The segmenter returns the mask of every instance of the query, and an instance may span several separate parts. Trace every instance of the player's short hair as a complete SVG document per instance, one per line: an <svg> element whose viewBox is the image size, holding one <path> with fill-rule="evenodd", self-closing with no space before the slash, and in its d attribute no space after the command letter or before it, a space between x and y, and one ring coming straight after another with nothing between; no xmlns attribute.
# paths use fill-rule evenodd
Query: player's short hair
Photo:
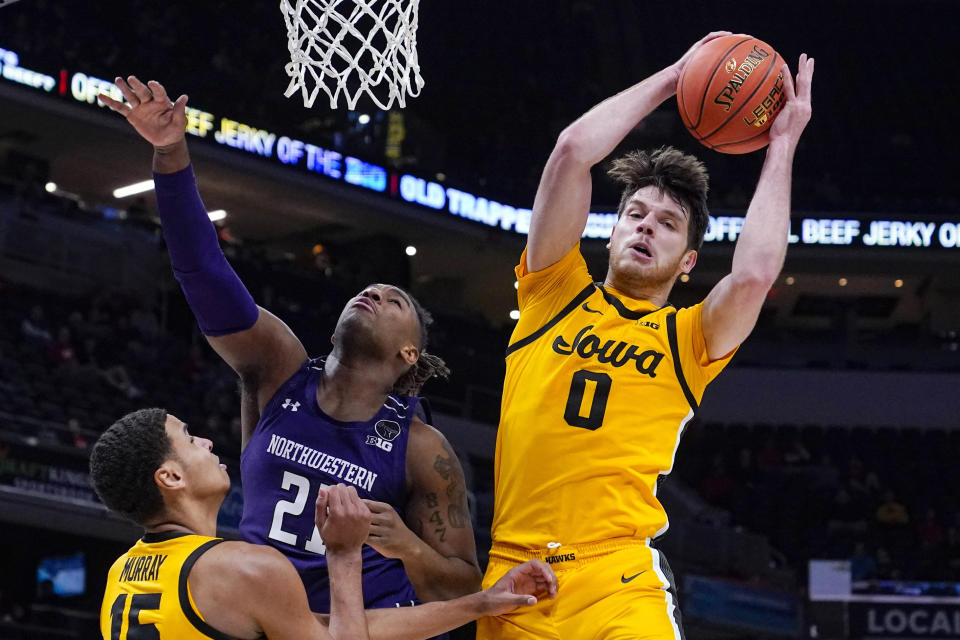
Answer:
<svg viewBox="0 0 960 640"><path fill-rule="evenodd" d="M419 359L395 383L390 393L402 395L417 395L427 380L436 377L449 378L450 371L443 359L426 351L429 339L429 328L433 323L432 315L408 292L401 289L409 300L417 315L419 323L420 332Z"/></svg>
<svg viewBox="0 0 960 640"><path fill-rule="evenodd" d="M154 480L154 473L165 461L173 456L173 447L164 427L168 411L158 408L148 408L129 413L115 422L102 434L93 447L90 459L90 472L94 488L103 503L114 512L142 526L163 511L164 505L162 496Z"/></svg>
<svg viewBox="0 0 960 640"><path fill-rule="evenodd" d="M640 189L647 186L654 186L674 199L685 209L688 215L688 248L700 251L709 221L707 198L709 178L705 165L696 158L670 146L665 146L649 152L639 150L631 152L613 161L607 173L613 179L624 186L618 209L618 217L622 214L629 199Z"/></svg>

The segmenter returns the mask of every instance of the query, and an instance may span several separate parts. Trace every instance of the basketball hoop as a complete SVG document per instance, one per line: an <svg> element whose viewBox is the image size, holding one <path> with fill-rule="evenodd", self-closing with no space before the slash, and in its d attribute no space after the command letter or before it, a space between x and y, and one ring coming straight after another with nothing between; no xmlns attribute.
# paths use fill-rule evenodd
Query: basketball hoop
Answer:
<svg viewBox="0 0 960 640"><path fill-rule="evenodd" d="M419 0L281 0L280 6L286 23L291 61L284 67L291 81L284 95L288 98L299 91L305 107L311 108L321 89L328 95L331 108L336 109L341 96L352 111L361 95L367 94L380 109L388 110L395 102L405 108L406 96L417 97L424 85L417 60L416 39Z"/></svg>

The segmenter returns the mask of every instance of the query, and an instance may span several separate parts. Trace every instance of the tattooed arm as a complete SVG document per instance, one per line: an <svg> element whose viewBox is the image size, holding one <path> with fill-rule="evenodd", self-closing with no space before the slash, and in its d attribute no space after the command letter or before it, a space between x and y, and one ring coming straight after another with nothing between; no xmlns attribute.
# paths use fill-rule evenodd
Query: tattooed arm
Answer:
<svg viewBox="0 0 960 640"><path fill-rule="evenodd" d="M383 555L401 559L420 600L424 602L449 599L479 591L482 577L479 567L472 527L468 510L464 477L460 463L446 439L440 432L418 420L411 423L406 462L408 495L404 523L391 506L384 503L366 501L373 514L369 544Z"/></svg>

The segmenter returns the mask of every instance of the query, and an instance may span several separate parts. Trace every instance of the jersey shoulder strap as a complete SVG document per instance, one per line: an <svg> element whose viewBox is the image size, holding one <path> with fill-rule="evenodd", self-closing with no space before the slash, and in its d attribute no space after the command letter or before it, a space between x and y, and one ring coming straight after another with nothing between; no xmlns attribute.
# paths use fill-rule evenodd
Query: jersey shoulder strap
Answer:
<svg viewBox="0 0 960 640"><path fill-rule="evenodd" d="M223 542L223 539L214 539L206 542L197 547L184 561L181 567L178 584L178 597L181 610L185 617L196 630L214 640L240 640L220 631L208 624L195 609L191 600L188 585L188 578L191 570L198 559L207 551Z"/></svg>
<svg viewBox="0 0 960 640"><path fill-rule="evenodd" d="M698 403L687 382L683 371L680 357L676 321L676 312L670 312L666 317L666 325L669 344L677 378L686 399L695 414L698 410Z"/></svg>
<svg viewBox="0 0 960 640"><path fill-rule="evenodd" d="M532 343L545 334L565 317L575 310L579 305L587 300L597 289L595 283L590 283L581 290L570 302L545 324L533 333L516 341L508 346L505 355L508 356L514 352Z"/></svg>

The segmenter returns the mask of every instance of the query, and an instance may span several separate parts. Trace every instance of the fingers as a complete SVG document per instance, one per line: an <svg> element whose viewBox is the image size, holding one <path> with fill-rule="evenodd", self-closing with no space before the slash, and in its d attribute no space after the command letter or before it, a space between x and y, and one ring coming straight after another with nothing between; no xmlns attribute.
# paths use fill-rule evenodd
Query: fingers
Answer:
<svg viewBox="0 0 960 640"><path fill-rule="evenodd" d="M135 76L130 75L127 79L127 83L140 103L152 101L153 95L150 89L145 85Z"/></svg>
<svg viewBox="0 0 960 640"><path fill-rule="evenodd" d="M359 498L355 487L351 485L342 485L342 484L337 487L343 487L343 492L344 502L349 504L352 506L358 506L362 504Z"/></svg>
<svg viewBox="0 0 960 640"><path fill-rule="evenodd" d="M169 104L170 102L165 90L161 84L155 81L149 81L146 86L135 76L131 75L126 80L119 76L114 79L115 84L132 107L137 107L142 103L149 102L155 99L165 104ZM185 104L185 96L181 96L184 100Z"/></svg>
<svg viewBox="0 0 960 640"><path fill-rule="evenodd" d="M781 74L784 79L784 91L787 97L788 102L793 102L796 98L796 94L792 76L788 64L784 63L781 68Z"/></svg>
<svg viewBox="0 0 960 640"><path fill-rule="evenodd" d="M558 586L558 579L553 569L547 564L539 560L532 560L532 561L539 572L540 577L546 584L546 590L549 594L551 598L557 596Z"/></svg>
<svg viewBox="0 0 960 640"><path fill-rule="evenodd" d="M396 512L392 510L388 512L374 513L366 510L370 521L371 531L385 535L392 531L397 530L400 526L401 520Z"/></svg>
<svg viewBox="0 0 960 640"><path fill-rule="evenodd" d="M359 518L368 520L371 520L371 511L365 503L366 501L360 499L355 487L342 484L338 484L327 488L329 505L331 512L335 510L338 516Z"/></svg>
<svg viewBox="0 0 960 640"><path fill-rule="evenodd" d="M557 576L551 567L545 563L537 559L533 559L526 562L521 566L526 574L535 582L538 589L538 593L545 593L551 598L556 597L558 586Z"/></svg>
<svg viewBox="0 0 960 640"><path fill-rule="evenodd" d="M387 512L388 511L393 511L393 507L386 503L366 499L362 499L361 502L367 506L374 515Z"/></svg>
<svg viewBox="0 0 960 640"><path fill-rule="evenodd" d="M701 39L699 43L702 44L708 42L717 38L725 36L732 35L732 32L726 31L720 30L722 31L715 31L711 32Z"/></svg>
<svg viewBox="0 0 960 640"><path fill-rule="evenodd" d="M179 97L173 105L174 113L174 117L179 120L186 121L186 107L188 96L185 94ZM168 100L166 104L170 104Z"/></svg>
<svg viewBox="0 0 960 640"><path fill-rule="evenodd" d="M315 511L315 523L318 529L322 529L327 519L328 498L328 494L322 487L318 492L318 496L316 500Z"/></svg>
<svg viewBox="0 0 960 640"><path fill-rule="evenodd" d="M327 491L328 493L328 507L331 514L335 513L340 516L343 504L343 496L342 491L343 485L335 485L337 486L328 487Z"/></svg>
<svg viewBox="0 0 960 640"><path fill-rule="evenodd" d="M101 93L98 98L101 102L112 110L126 117L130 114L132 110L131 107L124 103L118 101L105 94Z"/></svg>
<svg viewBox="0 0 960 640"><path fill-rule="evenodd" d="M347 486L345 489L345 503L352 515L360 520L364 520L369 524L372 520L372 513L359 497L355 486Z"/></svg>
<svg viewBox="0 0 960 640"><path fill-rule="evenodd" d="M163 102L168 102L170 101L165 89L159 82L151 80L152 81L148 81L147 86L154 99Z"/></svg>
<svg viewBox="0 0 960 640"><path fill-rule="evenodd" d="M115 84L121 92L125 99L134 107L138 106L141 103L136 94L123 78L118 76L114 80Z"/></svg>
<svg viewBox="0 0 960 640"><path fill-rule="evenodd" d="M804 100L810 100L812 80L814 69L814 58L808 58L805 53L801 55L798 67L798 72L796 86L796 92L799 97Z"/></svg>

